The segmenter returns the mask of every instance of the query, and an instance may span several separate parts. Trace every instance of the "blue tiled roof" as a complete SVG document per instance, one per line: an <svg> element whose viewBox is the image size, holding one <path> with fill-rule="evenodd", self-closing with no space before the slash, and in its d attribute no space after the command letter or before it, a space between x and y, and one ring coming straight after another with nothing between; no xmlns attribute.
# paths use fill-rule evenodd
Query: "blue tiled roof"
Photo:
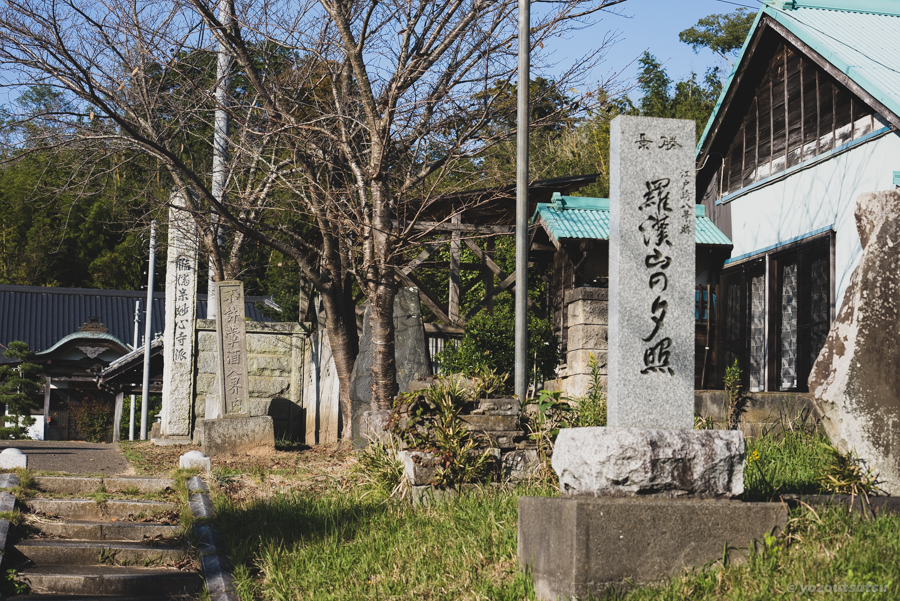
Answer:
<svg viewBox="0 0 900 601"><path fill-rule="evenodd" d="M566 239L586 239L609 240L609 199L562 196L554 196L554 203L539 203L532 221L536 222L541 221L551 236L558 241ZM732 242L719 230L705 214L705 206L696 204L696 244L732 246Z"/></svg>
<svg viewBox="0 0 900 601"><path fill-rule="evenodd" d="M19 340L25 341L34 352L45 351L68 335L78 331L82 325L92 317L97 317L108 329L110 335L131 346L133 338L135 301L140 301L142 315L146 302L147 292L0 285L0 345ZM164 316L165 294L157 291L154 295L152 310L152 332L161 333L164 328ZM264 301L264 297L246 297L246 315L255 321L273 321L261 314L255 305ZM197 306L198 317L206 317L206 295L199 295ZM145 334L143 321L140 325L140 335Z"/></svg>
<svg viewBox="0 0 900 601"><path fill-rule="evenodd" d="M749 43L763 15L769 16L809 46L896 115L900 115L900 70L897 59L900 54L900 3L896 0L770 0L762 5L733 70L697 147L699 152L722 105L738 69L745 57Z"/></svg>

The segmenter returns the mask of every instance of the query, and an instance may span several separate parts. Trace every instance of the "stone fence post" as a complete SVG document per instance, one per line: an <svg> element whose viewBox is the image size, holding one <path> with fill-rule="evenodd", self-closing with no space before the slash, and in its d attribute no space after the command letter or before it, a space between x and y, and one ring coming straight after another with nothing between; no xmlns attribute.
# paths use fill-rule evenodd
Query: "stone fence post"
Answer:
<svg viewBox="0 0 900 601"><path fill-rule="evenodd" d="M581 288L566 290L564 296L564 303L567 313L568 340L566 356L567 376L563 386L566 394L571 397L583 396L587 394L591 384L589 359L592 354L597 362L605 386L607 370L608 330L608 288Z"/></svg>

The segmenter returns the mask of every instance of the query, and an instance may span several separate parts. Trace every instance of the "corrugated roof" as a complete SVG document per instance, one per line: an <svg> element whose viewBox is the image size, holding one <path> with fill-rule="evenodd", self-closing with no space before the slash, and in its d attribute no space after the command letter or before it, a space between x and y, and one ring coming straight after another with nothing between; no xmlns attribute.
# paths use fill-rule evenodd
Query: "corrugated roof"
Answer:
<svg viewBox="0 0 900 601"><path fill-rule="evenodd" d="M609 199L562 196L554 195L554 203L539 203L532 221L542 221L549 235L559 241L566 239L586 239L609 240ZM732 242L721 232L705 214L705 206L696 204L696 244L733 246Z"/></svg>
<svg viewBox="0 0 900 601"><path fill-rule="evenodd" d="M900 66L897 59L900 54L900 3L895 0L781 0L773 4L763 4L732 72L725 86L697 147L699 153L728 92L737 71L743 61L749 42L763 15L771 17L812 48L895 114L900 116Z"/></svg>
<svg viewBox="0 0 900 601"><path fill-rule="evenodd" d="M109 329L109 334L130 345L133 339L135 301L140 300L142 315L146 302L146 292L0 285L0 343L5 344L12 341L21 340L27 342L32 350L37 352L47 350L66 336L75 332L92 317L96 317ZM161 333L164 328L164 317L165 293L155 292L152 309L152 331ZM246 315L256 321L273 321L261 314L255 305L264 301L266 297L246 297ZM197 312L199 317L206 317L206 295L198 295ZM140 336L144 334L144 324L140 324Z"/></svg>

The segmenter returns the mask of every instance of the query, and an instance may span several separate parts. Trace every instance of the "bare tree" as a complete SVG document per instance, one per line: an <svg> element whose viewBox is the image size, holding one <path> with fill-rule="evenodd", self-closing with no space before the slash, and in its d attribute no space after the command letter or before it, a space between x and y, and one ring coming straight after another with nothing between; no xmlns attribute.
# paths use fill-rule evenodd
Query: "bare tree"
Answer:
<svg viewBox="0 0 900 601"><path fill-rule="evenodd" d="M227 25L220 21L219 3L202 0L105 0L8 0L0 11L0 64L18 85L41 83L57 86L73 99L66 110L41 116L65 123L64 133L52 143L145 154L155 158L187 200L218 279L240 275L240 246L251 237L294 259L322 296L340 384L345 439L350 436L350 374L357 352L354 288L372 302L373 368L372 408L387 409L396 391L392 305L399 285L396 271L407 259L409 249L429 234L415 225L423 219L448 219L466 206L445 207L442 199L468 185L478 170L478 157L516 133L498 125L498 114L510 108L499 101L514 83L517 46L516 0L301 0L292 3L264 0L230 3ZM591 25L598 12L625 0L557 0L535 4L531 41L535 73L548 66L545 45L575 28ZM218 202L211 192L211 167L191 160L192 147L210 143L215 108L229 111L231 123L225 202ZM235 68L231 99L225 106L216 106L213 50L218 44L230 54ZM610 37L605 37L595 51L555 78L556 85L566 90L577 84L599 57ZM218 249L210 210L225 219L234 232L229 255ZM587 107L584 97L572 99Z"/></svg>

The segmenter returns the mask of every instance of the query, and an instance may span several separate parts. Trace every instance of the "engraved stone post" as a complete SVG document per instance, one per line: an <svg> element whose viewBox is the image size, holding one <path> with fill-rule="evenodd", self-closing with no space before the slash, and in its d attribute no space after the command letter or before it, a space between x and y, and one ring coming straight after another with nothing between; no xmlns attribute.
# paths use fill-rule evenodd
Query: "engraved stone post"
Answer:
<svg viewBox="0 0 900 601"><path fill-rule="evenodd" d="M183 197L174 193L169 213L164 343L165 357L164 363L162 415L160 433L161 437L191 436L191 410L193 394L193 380L191 376L195 336L197 268L197 234L195 224L190 214L180 208L184 206Z"/></svg>
<svg viewBox="0 0 900 601"><path fill-rule="evenodd" d="M607 426L561 429L551 460L564 494L609 496L732 497L742 493L744 440L740 431L694 430L695 234L694 122L690 121L620 116L611 123L610 285L609 297Z"/></svg>
<svg viewBox="0 0 900 601"><path fill-rule="evenodd" d="M611 169L608 424L613 427L668 428L692 428L694 413L693 385L694 381L695 208L694 123L684 120L618 117L611 124Z"/></svg>
<svg viewBox="0 0 900 601"><path fill-rule="evenodd" d="M215 283L216 300L218 316L217 322L217 379L220 417L226 415L249 415L249 381L247 363L245 315L243 284L239 281L224 281Z"/></svg>

